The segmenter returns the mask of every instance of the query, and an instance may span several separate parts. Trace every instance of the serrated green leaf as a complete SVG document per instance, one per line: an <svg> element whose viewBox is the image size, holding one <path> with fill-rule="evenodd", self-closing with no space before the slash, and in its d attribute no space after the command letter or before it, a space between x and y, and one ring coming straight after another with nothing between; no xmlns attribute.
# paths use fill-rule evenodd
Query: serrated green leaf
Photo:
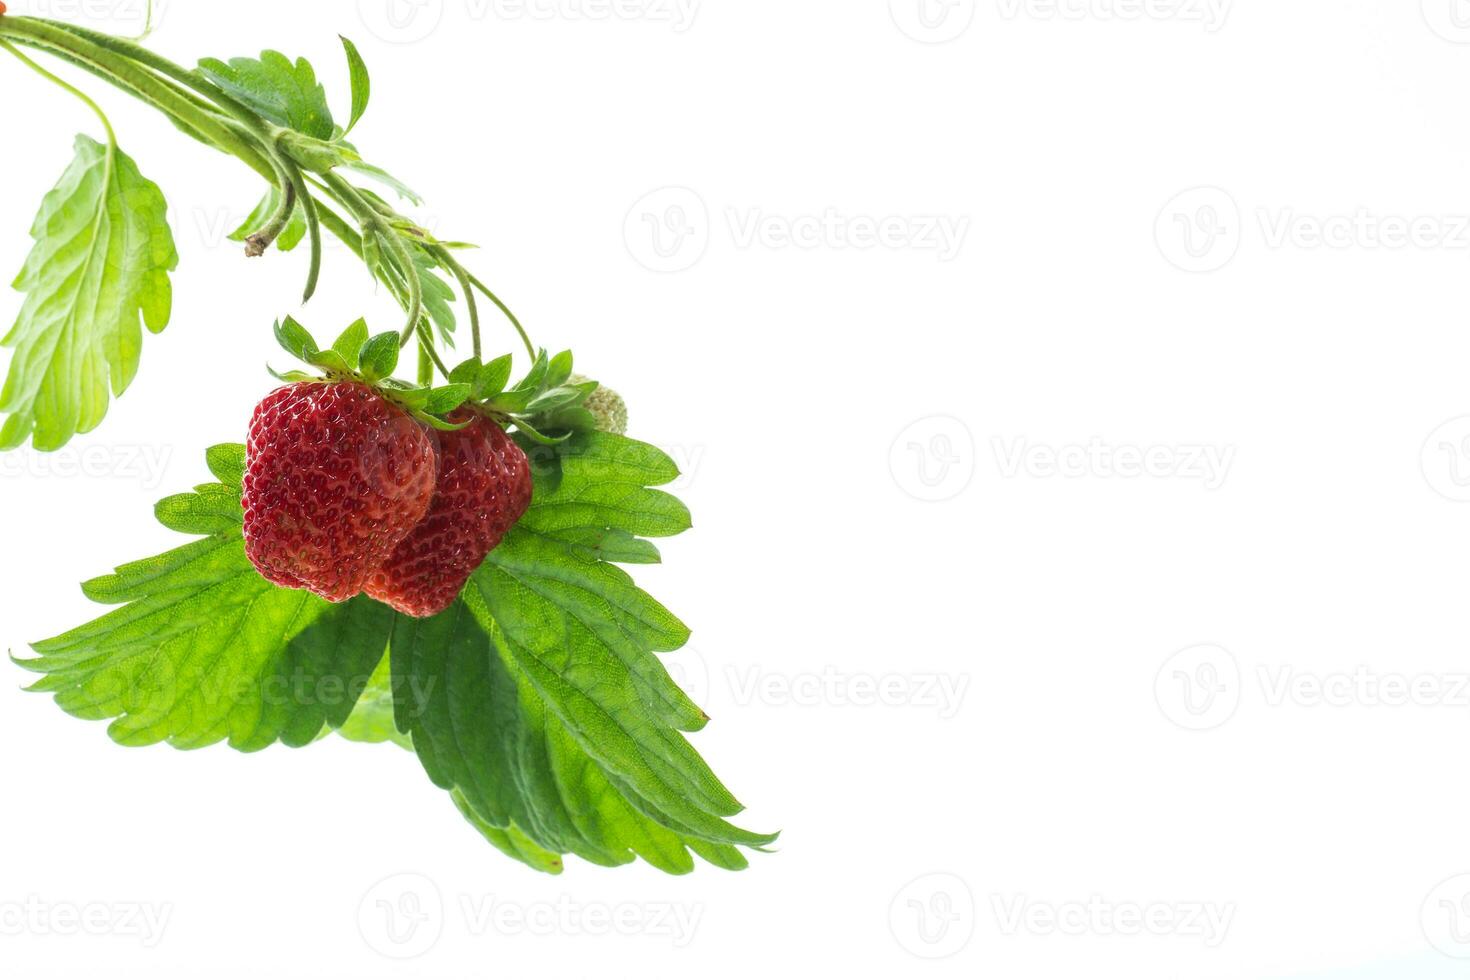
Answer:
<svg viewBox="0 0 1470 980"><path fill-rule="evenodd" d="M211 81L273 123L323 141L332 139L337 131L323 90L309 61L303 58L295 62L275 51L267 50L258 58L233 58L228 63L215 59L200 60L200 69Z"/></svg>
<svg viewBox="0 0 1470 980"><path fill-rule="evenodd" d="M110 396L121 396L137 373L142 343L140 321L154 334L166 328L173 302L169 274L179 262L166 216L167 205L158 187L142 176L134 162L121 151L79 135L75 158L55 188L47 194L30 231L36 242L13 286L26 294L18 319L1 343L15 350L0 398L0 412L10 413L0 431L0 449L16 448L30 438L37 450L57 450L75 435L96 429L107 411Z"/></svg>
<svg viewBox="0 0 1470 980"><path fill-rule="evenodd" d="M350 132L361 118L368 107L371 90L370 77L366 66L355 44L345 36L339 36L345 51L349 67L352 101L351 117L345 132Z"/></svg>
<svg viewBox="0 0 1470 980"><path fill-rule="evenodd" d="M362 373L370 381L377 381L389 378L396 368L399 357L401 337L397 334L389 332L376 335L369 339L361 351L359 366Z"/></svg>
<svg viewBox="0 0 1470 980"><path fill-rule="evenodd" d="M221 482L160 502L157 516L171 529L210 535L159 556L119 567L115 573L84 584L84 593L94 601L122 606L82 627L33 646L37 657L20 665L44 676L32 689L52 693L63 710L89 720L112 719L108 734L122 745L165 743L193 749L226 740L236 749L254 751L278 741L293 746L309 744L324 727L343 724L383 656L392 611L365 598L334 606L306 592L277 588L260 577L243 553L239 483ZM208 461L223 479L239 472L243 446L211 449Z"/></svg>

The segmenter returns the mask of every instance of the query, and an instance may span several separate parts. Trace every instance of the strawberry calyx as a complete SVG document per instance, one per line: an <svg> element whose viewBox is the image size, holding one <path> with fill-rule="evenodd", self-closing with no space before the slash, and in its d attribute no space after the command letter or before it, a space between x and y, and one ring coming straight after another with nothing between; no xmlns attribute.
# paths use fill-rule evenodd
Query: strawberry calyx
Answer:
<svg viewBox="0 0 1470 980"><path fill-rule="evenodd" d="M415 385L390 377L398 364L401 337L394 331L370 336L366 321L360 318L347 328L329 348L321 349L307 330L291 316L275 323L274 333L282 348L303 362L318 369L321 375L295 370L280 372L266 366L272 376L286 383L350 381L365 385L421 422L443 432L463 429L469 422L452 422L447 417L469 400L473 390L469 384L453 383L439 387Z"/></svg>
<svg viewBox="0 0 1470 980"><path fill-rule="evenodd" d="M600 388L596 381L573 379L573 355L569 350L550 357L544 349L539 352L526 376L518 383L511 387L512 356L504 355L485 363L473 358L464 362L451 371L449 378L452 385L468 385L471 393L465 406L494 420L504 428L514 427L534 442L546 445L558 444L581 432L595 431L598 427L597 419L586 407L587 400Z"/></svg>

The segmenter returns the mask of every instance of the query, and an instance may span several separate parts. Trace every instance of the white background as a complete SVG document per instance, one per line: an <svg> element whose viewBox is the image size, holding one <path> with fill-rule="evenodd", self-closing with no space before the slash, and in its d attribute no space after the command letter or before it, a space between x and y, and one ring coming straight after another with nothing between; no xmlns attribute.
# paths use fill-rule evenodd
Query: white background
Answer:
<svg viewBox="0 0 1470 980"><path fill-rule="evenodd" d="M585 369L630 397L634 434L675 454L697 526L639 579L694 627L693 648L670 659L715 719L695 743L750 806L745 825L785 831L778 851L737 876L706 868L676 880L641 866L539 877L483 845L405 752L329 741L298 752L123 750L5 672L0 721L5 803L0 819L0 973L30 977L745 977L814 969L857 977L1457 977L1470 947L1470 828L1470 569L1469 196L1470 12L1447 1L943 0L621 2L619 7L420 0L392 24L386 3L172 0L151 43L180 62L278 48L313 59L345 117L339 31L357 39L373 73L375 98L355 142L428 195L423 219L443 235L481 243L473 262L549 348L573 347ZM248 262L223 237L257 200L257 179L95 82L126 148L167 193L182 259L172 326L146 343L140 376L100 429L53 457L4 457L0 640L14 653L96 614L75 583L179 541L151 520L152 501L206 479L204 447L241 438L251 407L270 387L271 319L293 310L324 337L364 312L384 329L397 315L339 249L329 259L321 296L297 312L303 253ZM73 132L98 128L82 106L0 57L4 121L0 269L19 268L34 207L68 162ZM162 934L61 935L30 913L136 903L169 916ZM138 0L17 0L11 9L137 31ZM600 935L560 913L533 933L477 919L482 909L629 915L631 934ZM386 940L376 903L411 893L430 917L409 945ZM698 920L690 933L671 931L665 912Z"/></svg>

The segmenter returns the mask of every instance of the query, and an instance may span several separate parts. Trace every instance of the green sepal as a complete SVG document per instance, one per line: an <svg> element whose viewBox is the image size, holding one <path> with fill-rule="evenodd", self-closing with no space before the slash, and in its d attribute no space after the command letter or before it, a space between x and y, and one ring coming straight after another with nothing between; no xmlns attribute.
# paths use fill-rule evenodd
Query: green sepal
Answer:
<svg viewBox="0 0 1470 980"><path fill-rule="evenodd" d="M475 380L473 396L476 400L484 400L496 397L504 391L509 381L512 369L512 355L506 354L493 360L484 366Z"/></svg>
<svg viewBox="0 0 1470 980"><path fill-rule="evenodd" d="M564 384L571 376L573 369L573 353L569 350L558 354L549 361L547 372L540 382L541 387L548 388L555 388Z"/></svg>
<svg viewBox="0 0 1470 980"><path fill-rule="evenodd" d="M445 414L459 408L470 398L471 388L468 384L451 384L446 386L431 389L426 391L426 400L422 410L430 414Z"/></svg>
<svg viewBox="0 0 1470 980"><path fill-rule="evenodd" d="M303 371L293 369L285 372L278 372L267 363L266 369L273 377L285 383L295 383L320 380L318 377Z"/></svg>
<svg viewBox="0 0 1470 980"><path fill-rule="evenodd" d="M351 89L352 104L350 120L344 134L352 129L365 113L369 103L371 91L370 77L366 66L355 44L347 37L339 35L348 61Z"/></svg>
<svg viewBox="0 0 1470 980"><path fill-rule="evenodd" d="M332 345L332 349L354 370L359 366L361 352L369 337L369 329L365 319L359 318L346 329Z"/></svg>
<svg viewBox="0 0 1470 980"><path fill-rule="evenodd" d="M369 382L378 382L389 378L397 366L400 352L400 336L395 333L389 332L374 336L367 341L361 351L359 361L359 371Z"/></svg>
<svg viewBox="0 0 1470 980"><path fill-rule="evenodd" d="M310 363L319 353L319 349L309 332L291 316L287 316L276 322L274 328L275 337L282 348L303 362Z"/></svg>

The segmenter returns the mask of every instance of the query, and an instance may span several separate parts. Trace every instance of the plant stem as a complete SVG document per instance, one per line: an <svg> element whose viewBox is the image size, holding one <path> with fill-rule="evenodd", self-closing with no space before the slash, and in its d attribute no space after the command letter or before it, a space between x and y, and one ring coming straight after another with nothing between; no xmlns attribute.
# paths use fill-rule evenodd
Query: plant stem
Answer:
<svg viewBox="0 0 1470 980"><path fill-rule="evenodd" d="M471 274L466 273L469 281L494 303L513 325L520 337L533 363L537 356L536 350L522 325L506 304L499 299L483 282Z"/></svg>
<svg viewBox="0 0 1470 980"><path fill-rule="evenodd" d="M115 148L117 144L116 134L107 116L96 102L79 89L52 73L30 58L9 42L0 39L0 47L12 54L24 64L43 77L70 93L90 108L101 122L107 134L109 145Z"/></svg>

